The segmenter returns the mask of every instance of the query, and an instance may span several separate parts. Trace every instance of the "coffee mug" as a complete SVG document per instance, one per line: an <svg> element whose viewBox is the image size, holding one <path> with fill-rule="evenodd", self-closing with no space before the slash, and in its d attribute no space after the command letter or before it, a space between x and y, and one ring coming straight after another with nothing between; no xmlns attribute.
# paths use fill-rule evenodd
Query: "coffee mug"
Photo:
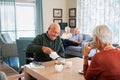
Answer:
<svg viewBox="0 0 120 80"><path fill-rule="evenodd" d="M91 45L89 46L95 48L96 46L96 45L93 41L89 43Z"/></svg>
<svg viewBox="0 0 120 80"><path fill-rule="evenodd" d="M61 64L55 64L55 69L57 72L61 72L63 68L63 65Z"/></svg>
<svg viewBox="0 0 120 80"><path fill-rule="evenodd" d="M65 59L60 57L56 59L55 62L56 64L59 63L65 64Z"/></svg>

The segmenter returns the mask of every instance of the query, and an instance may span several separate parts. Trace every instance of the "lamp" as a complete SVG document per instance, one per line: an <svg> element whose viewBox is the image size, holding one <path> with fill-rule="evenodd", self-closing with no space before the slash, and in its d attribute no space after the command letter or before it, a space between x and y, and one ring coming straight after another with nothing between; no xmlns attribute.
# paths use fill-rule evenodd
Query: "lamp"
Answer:
<svg viewBox="0 0 120 80"><path fill-rule="evenodd" d="M67 25L67 23L66 22L62 22L60 23L59 23L61 30L64 30Z"/></svg>

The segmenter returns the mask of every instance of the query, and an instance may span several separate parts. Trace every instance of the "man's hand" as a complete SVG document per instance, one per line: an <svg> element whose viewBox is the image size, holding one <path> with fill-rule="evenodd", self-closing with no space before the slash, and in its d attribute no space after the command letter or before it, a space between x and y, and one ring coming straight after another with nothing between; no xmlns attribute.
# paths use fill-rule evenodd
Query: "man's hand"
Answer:
<svg viewBox="0 0 120 80"><path fill-rule="evenodd" d="M43 46L42 49L42 50L45 54L49 54L50 53L53 51L51 48Z"/></svg>

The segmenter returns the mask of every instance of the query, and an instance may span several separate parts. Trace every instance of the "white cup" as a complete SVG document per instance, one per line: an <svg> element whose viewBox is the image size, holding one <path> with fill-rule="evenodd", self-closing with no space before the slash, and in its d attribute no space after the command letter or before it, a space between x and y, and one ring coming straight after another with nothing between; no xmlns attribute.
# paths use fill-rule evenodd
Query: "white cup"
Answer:
<svg viewBox="0 0 120 80"><path fill-rule="evenodd" d="M55 65L55 69L57 72L61 72L63 68L63 65L61 64L57 64Z"/></svg>
<svg viewBox="0 0 120 80"><path fill-rule="evenodd" d="M72 62L71 61L67 61L69 62L66 62L66 66L69 68L73 67L72 66Z"/></svg>

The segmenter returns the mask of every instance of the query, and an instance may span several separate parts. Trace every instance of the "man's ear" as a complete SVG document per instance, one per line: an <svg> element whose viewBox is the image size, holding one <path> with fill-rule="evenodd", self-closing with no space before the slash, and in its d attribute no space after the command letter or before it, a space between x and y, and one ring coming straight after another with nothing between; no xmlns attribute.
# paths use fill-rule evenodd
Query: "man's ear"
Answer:
<svg viewBox="0 0 120 80"><path fill-rule="evenodd" d="M48 27L48 32L51 28L52 27Z"/></svg>

